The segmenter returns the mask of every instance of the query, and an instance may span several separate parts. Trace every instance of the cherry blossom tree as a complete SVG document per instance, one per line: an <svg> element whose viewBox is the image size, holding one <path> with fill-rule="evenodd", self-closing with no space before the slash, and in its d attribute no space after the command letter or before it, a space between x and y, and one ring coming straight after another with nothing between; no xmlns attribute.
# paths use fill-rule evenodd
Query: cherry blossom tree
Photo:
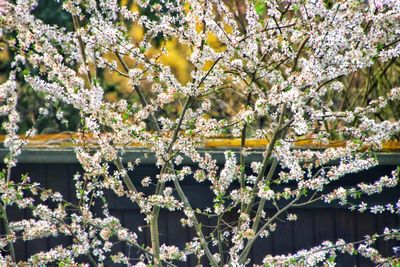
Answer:
<svg viewBox="0 0 400 267"><path fill-rule="evenodd" d="M19 265L74 264L81 255L92 265L101 265L108 256L115 262L130 264L129 256L122 253L109 255L115 239L141 251L139 266L172 266L192 254L214 266L244 266L250 263L249 252L257 239L266 238L279 226L279 220L296 221L297 214L288 213L289 209L319 201L338 204L355 212L399 213L400 199L395 199L386 205L354 204L352 200L363 195L380 194L385 188L398 186L399 178L398 170L371 183L361 183L351 189L338 186L327 192L326 187L348 174L366 170L378 164L375 152L381 148L382 143L399 135L400 125L392 106L399 107L400 89L395 82L392 87L371 94L373 85L396 61L400 53L400 2L396 0L359 1L285 0L224 2L215 0L156 1L138 0L136 9L130 9L124 1L64 0L61 7L72 16L73 30L48 24L33 15L38 2L34 0L4 1L0 2L1 41L6 43L14 53L7 81L0 85L0 116L7 135L4 145L9 149L9 155L4 159L5 169L0 177L1 207L7 235L0 237L0 245L7 255L0 255L1 266L16 264L13 245L16 239L30 240L61 235L73 237L74 242L67 247L60 246L33 255ZM21 137L18 132L20 117L18 110L19 89L26 85L49 103L39 110L39 119L47 117L49 108L62 104L71 106L79 113L81 125L73 148L84 172L71 177L75 184L78 203L70 203L60 194L31 181L28 174L18 182L11 179L11 173L24 146L35 133L35 125ZM316 247L287 255L265 255L264 266L332 266L337 253L359 254L372 260L375 264L391 266L394 259L382 257L372 245L379 239L399 239L399 229L386 228L384 232L374 234L356 242L341 240L326 241ZM138 243L136 233L124 228L118 218L110 216L104 190L111 190L118 196L127 198L140 208L151 235L151 246ZM159 236L160 210L179 211L183 214L182 225L194 229L196 236L182 248L161 244ZM141 158L123 165L124 154L131 143L141 143L154 156L158 174L139 181L151 190L142 191L137 185L135 171L141 168ZM169 40L174 40L190 49L190 54L186 59L190 66L190 82L180 82L170 67L158 60L169 53L164 44ZM219 168L212 155L201 150L204 139L222 135L240 138L240 152L225 150L225 165ZM209 183L214 205L203 209L193 207L180 183L191 176L199 183ZM126 98L113 102L104 100L104 71L115 72L129 81L131 92ZM245 142L255 138L268 140L260 162L245 163L250 152ZM12 205L32 210L35 219L12 221L7 220L7 207ZM215 234L207 236L198 216L216 217ZM128 33L131 25L139 25L145 31L142 40L133 40ZM319 150L299 149L294 144L304 138L320 146ZM227 231L223 216L234 211L238 218ZM96 214L91 209L93 201L103 201L102 214ZM276 206L274 215L266 216L265 207L268 202ZM68 117L59 108L56 119L68 124ZM233 111L224 116L213 111L228 109L229 102ZM344 146L328 146L331 140L343 141ZM218 40L218 47L209 41L211 37ZM362 81L355 85L352 81L355 77ZM46 200L56 205L45 206ZM89 136L93 146L86 144Z"/></svg>

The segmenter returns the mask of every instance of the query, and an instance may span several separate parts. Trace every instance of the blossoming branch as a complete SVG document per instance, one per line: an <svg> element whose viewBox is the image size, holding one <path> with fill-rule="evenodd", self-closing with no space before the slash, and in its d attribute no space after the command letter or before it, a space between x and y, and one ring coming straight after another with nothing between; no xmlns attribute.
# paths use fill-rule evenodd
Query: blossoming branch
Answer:
<svg viewBox="0 0 400 267"><path fill-rule="evenodd" d="M399 177L398 169L370 184L361 183L349 189L333 183L348 174L361 172L378 164L375 154L383 142L398 137L400 132L399 116L393 107L398 107L400 96L398 78L381 84L382 77L392 72L400 54L400 2L395 0L377 1L324 1L320 0L222 1L213 0L157 1L120 1L62 0L62 10L70 16L71 28L50 24L34 15L38 2L34 0L4 1L0 2L0 39L13 53L7 81L0 85L0 109L1 123L6 135L4 146L9 149L0 181L1 207L6 233L0 240L0 247L8 253L0 255L1 265L19 265L74 264L82 260L99 267L110 257L114 262L142 266L172 266L192 255L212 266L247 266L250 262L249 252L259 238L267 238L284 221L294 221L298 217L290 209L317 201L334 202L355 212L399 213L400 199L379 206L367 203L353 204L351 200L363 195L381 194L384 188L398 187ZM52 109L57 109L56 119L66 125L70 119L60 104L73 108L79 115L79 134L74 140L74 151L83 171L71 177L76 189L77 203L67 202L60 193L44 188L26 176L19 182L10 178L22 150L36 132L38 122L47 117ZM337 252L363 255L378 264L389 266L396 258L384 258L372 245L378 238L399 239L398 229L387 229L354 243L345 240L327 241L313 248L286 255L265 255L264 266L329 266ZM150 232L150 246L138 243L137 234L123 227L119 219L110 214L105 190L130 200L145 217L143 223ZM162 244L159 233L160 210L182 212L182 226L194 229L195 235L184 247ZM50 236L70 236L74 242L68 246L60 246L32 255L25 261L16 262L13 245L18 239L31 240ZM18 106L23 95L19 90L27 86L45 102L24 138L18 136L21 117ZM136 172L142 165L141 158L124 165L122 159L130 143L143 143L154 157L158 173L139 181ZM226 150L224 165L219 166L212 154L200 150L204 139L223 135L240 138L240 152ZM191 177L198 183L207 183L214 200L212 206L202 209L193 206L180 183ZM161 60L171 53L167 45L171 39L189 51L184 57L190 79L182 82L175 70ZM107 73L115 73L127 82L129 91L114 101L106 100ZM261 161L245 163L251 152L246 142L253 138L267 139ZM302 139L310 139L320 144L339 139L346 145L338 147L325 146L318 150L296 148L294 143ZM12 205L32 211L34 218L9 222L6 210ZM134 260L122 251L111 255L111 250L120 242L137 249L141 254ZM210 235L200 221L200 216L217 219ZM141 28L143 35L135 39L128 33L133 26ZM95 202L102 203L102 214L96 213L91 208ZM235 222L225 222L224 216L232 212L236 214ZM264 211L268 202L275 207L273 216ZM98 149L93 150L87 143L88 134ZM327 192L330 185L337 187Z"/></svg>

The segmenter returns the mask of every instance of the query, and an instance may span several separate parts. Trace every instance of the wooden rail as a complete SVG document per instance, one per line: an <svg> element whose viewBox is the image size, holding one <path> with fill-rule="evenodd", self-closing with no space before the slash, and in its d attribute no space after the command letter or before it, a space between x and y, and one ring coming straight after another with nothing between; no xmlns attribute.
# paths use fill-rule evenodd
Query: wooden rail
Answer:
<svg viewBox="0 0 400 267"><path fill-rule="evenodd" d="M79 135L78 133L59 133L55 134L47 134L37 135L29 138L29 142L26 148L66 148L74 146L74 140L78 139ZM304 138L294 142L294 147L306 149L325 149L331 147L344 147L346 144L346 140L332 140L328 142L328 144L317 143L313 138ZM240 147L241 140L238 138L226 138L218 137L216 138L208 138L203 141L203 148L236 148ZM382 142L382 148L378 151L385 152L400 152L400 141L396 140ZM247 148L258 149L264 148L268 143L268 139L247 139L245 145ZM95 146L95 140L90 135L86 135L85 139L89 145ZM131 143L128 147L135 148L147 147L139 143ZM0 143L4 142L5 138L5 135L0 135ZM21 136L21 138L25 138L25 136Z"/></svg>

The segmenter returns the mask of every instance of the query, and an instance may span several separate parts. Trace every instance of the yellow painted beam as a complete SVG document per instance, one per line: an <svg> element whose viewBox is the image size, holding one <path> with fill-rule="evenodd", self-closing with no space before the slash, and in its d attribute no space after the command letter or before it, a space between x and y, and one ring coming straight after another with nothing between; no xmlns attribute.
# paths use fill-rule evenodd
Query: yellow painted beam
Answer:
<svg viewBox="0 0 400 267"><path fill-rule="evenodd" d="M58 133L56 134L49 134L37 135L29 138L29 143L26 147L35 148L64 148L73 146L73 141L77 139L79 135L78 133ZM295 142L293 147L308 149L325 149L331 147L344 147L347 141L343 140L332 140L325 144L317 143L312 139L303 139ZM204 140L204 148L239 148L241 143L240 138L210 138ZM255 149L263 149L268 143L268 139L246 139L245 147ZM394 140L383 142L381 151L386 152L400 152L400 141ZM89 146L95 146L95 143L89 134L85 136ZM129 147L146 147L141 144L137 143L131 143ZM4 142L5 138L5 135L0 135L0 143ZM21 136L21 138L26 138L25 136Z"/></svg>

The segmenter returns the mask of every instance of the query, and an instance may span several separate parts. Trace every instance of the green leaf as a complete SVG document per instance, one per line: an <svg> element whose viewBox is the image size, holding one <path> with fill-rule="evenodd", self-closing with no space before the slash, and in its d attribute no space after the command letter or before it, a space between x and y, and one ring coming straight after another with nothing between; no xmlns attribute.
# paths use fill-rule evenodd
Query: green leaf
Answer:
<svg viewBox="0 0 400 267"><path fill-rule="evenodd" d="M259 2L255 4L255 7L256 13L260 16L264 14L266 9L265 4L261 2Z"/></svg>
<svg viewBox="0 0 400 267"><path fill-rule="evenodd" d="M334 2L330 0L326 0L322 1L324 2L324 7L328 9L331 9L333 6Z"/></svg>
<svg viewBox="0 0 400 267"><path fill-rule="evenodd" d="M122 117L125 121L126 120L129 118L129 114L128 113L124 113L123 115L122 113Z"/></svg>
<svg viewBox="0 0 400 267"><path fill-rule="evenodd" d="M385 47L384 44L379 43L376 48L378 52L381 52L384 48Z"/></svg>

